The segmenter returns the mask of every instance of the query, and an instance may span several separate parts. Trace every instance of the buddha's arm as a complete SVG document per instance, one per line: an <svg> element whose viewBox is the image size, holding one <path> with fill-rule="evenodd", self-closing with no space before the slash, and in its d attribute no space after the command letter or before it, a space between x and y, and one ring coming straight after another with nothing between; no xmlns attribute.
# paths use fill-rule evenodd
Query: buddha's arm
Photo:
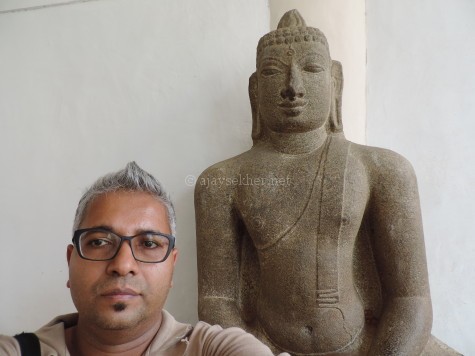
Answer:
<svg viewBox="0 0 475 356"><path fill-rule="evenodd" d="M432 322L432 313L421 216L416 178L411 166L404 158L391 152L383 152L378 163L378 169L372 173L372 194L370 210L370 219L374 252L385 298L383 302L383 310L369 355L420 355L429 338Z"/></svg>
<svg viewBox="0 0 475 356"><path fill-rule="evenodd" d="M195 203L199 294L198 299L199 319L212 324L219 324L224 327L233 326L245 327L240 315L237 302L238 298L239 274L239 238L237 228L237 218L234 213L232 191L235 187L221 182L226 178L222 171L210 168L201 175L196 184L195 191Z"/></svg>

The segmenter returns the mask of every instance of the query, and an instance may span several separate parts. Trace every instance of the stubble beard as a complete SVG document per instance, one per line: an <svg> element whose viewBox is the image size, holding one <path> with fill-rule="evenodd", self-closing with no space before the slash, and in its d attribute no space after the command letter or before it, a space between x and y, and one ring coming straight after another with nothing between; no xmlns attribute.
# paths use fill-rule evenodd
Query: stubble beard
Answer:
<svg viewBox="0 0 475 356"><path fill-rule="evenodd" d="M121 330L133 328L142 322L147 317L146 308L143 299L141 305L131 305L126 301L119 301L106 307L97 305L88 311L90 321L100 328L106 330ZM111 278L96 284L94 290L95 296L100 296L103 291L118 285L122 287L127 285L132 287L137 290L143 291L147 288L145 288L137 282L133 283L127 281L127 278L119 278L117 279Z"/></svg>
<svg viewBox="0 0 475 356"><path fill-rule="evenodd" d="M120 312L126 309L127 307L128 306L124 303L117 303L113 305L113 308L116 312Z"/></svg>
<svg viewBox="0 0 475 356"><path fill-rule="evenodd" d="M118 302L109 307L112 308L104 312L97 310L93 311L91 318L92 323L101 329L108 330L124 330L133 328L142 322L146 318L146 314L142 308L135 311L130 309L128 304L123 302Z"/></svg>

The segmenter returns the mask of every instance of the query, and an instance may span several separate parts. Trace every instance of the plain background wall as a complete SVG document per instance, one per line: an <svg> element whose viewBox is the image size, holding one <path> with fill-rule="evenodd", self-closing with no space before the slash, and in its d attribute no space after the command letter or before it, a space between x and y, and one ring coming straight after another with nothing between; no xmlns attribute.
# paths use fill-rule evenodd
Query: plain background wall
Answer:
<svg viewBox="0 0 475 356"><path fill-rule="evenodd" d="M367 122L367 144L389 148L402 154L411 161L417 174L420 193L434 315L433 334L465 355L473 355L475 351L475 310L474 305L475 287L473 281L475 266L475 229L474 225L475 207L475 170L474 166L475 148L473 137L475 130L475 4L474 0L432 1L390 0L367 0L368 89Z"/></svg>
<svg viewBox="0 0 475 356"><path fill-rule="evenodd" d="M204 0L197 1L101 0L27 11L0 13L0 221L1 231L0 262L0 333L10 334L24 330L35 330L58 314L74 311L66 284L67 278L66 247L72 238L71 227L76 205L86 186L105 173L123 168L128 161L134 160L162 181L175 202L178 219L178 245L180 252L173 289L167 307L179 320L197 320L197 296L193 188L184 181L188 175L198 176L208 165L248 149L251 144L251 112L247 93L248 77L255 69L255 51L258 39L269 30L269 13L267 1L246 0L236 1ZM0 3L0 12L27 6L59 3L54 1L17 1Z"/></svg>

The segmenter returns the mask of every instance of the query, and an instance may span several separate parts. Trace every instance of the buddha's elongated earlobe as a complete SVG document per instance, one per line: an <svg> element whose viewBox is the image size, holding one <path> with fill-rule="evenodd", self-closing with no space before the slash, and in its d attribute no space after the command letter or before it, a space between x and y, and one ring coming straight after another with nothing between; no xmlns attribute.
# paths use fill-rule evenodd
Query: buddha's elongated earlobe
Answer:
<svg viewBox="0 0 475 356"><path fill-rule="evenodd" d="M333 85L332 92L332 99L330 115L330 125L331 131L336 133L343 131L342 116L341 108L342 104L343 77L342 66L340 62L333 60L332 65L331 72Z"/></svg>
<svg viewBox="0 0 475 356"><path fill-rule="evenodd" d="M258 100L257 96L258 94L258 90L257 73L255 72L249 77L249 84L248 89L251 107L252 115L252 137L254 144L258 141L262 134L262 129L259 115L258 104Z"/></svg>

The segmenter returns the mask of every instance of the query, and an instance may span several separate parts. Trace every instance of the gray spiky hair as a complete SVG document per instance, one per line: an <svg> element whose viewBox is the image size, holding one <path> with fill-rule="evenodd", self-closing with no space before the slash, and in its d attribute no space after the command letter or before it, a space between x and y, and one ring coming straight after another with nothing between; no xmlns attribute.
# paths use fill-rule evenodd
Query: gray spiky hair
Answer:
<svg viewBox="0 0 475 356"><path fill-rule="evenodd" d="M79 201L74 220L73 231L77 230L84 218L87 209L90 203L97 197L106 193L120 190L144 192L148 193L157 198L166 208L171 231L172 235L176 236L176 218L173 205L169 197L158 180L157 180L150 174L141 168L134 162L129 162L124 169L111 173L105 175L97 180L88 188Z"/></svg>

